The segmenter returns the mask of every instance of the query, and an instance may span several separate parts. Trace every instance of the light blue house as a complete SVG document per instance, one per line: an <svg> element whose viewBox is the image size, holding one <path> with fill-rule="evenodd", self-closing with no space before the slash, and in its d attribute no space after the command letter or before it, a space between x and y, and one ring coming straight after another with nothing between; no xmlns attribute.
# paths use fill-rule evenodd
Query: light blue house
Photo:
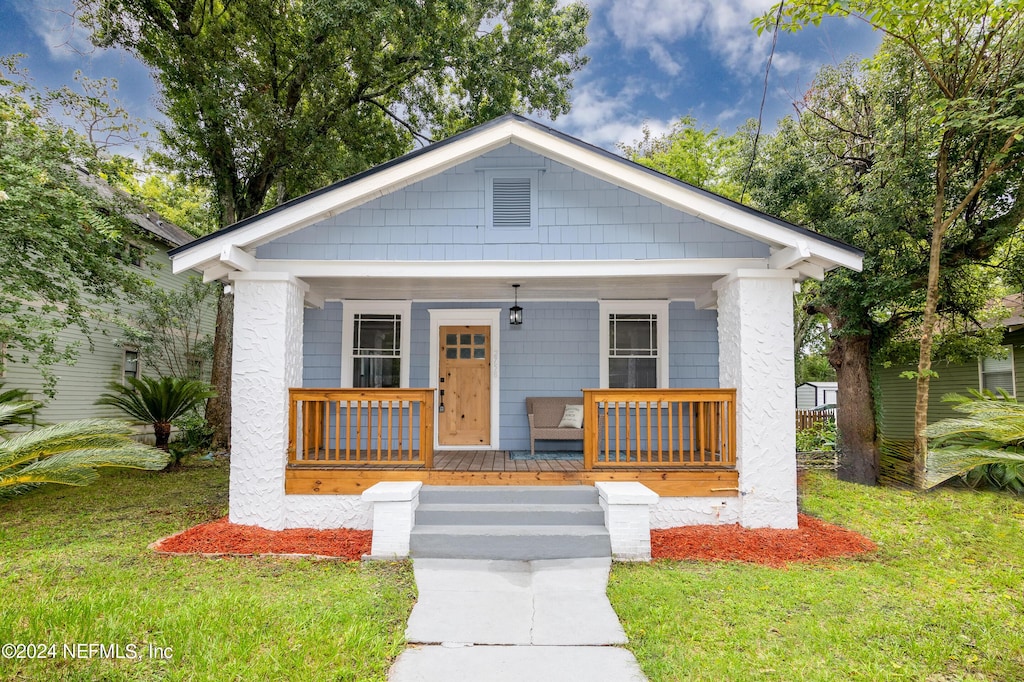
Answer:
<svg viewBox="0 0 1024 682"><path fill-rule="evenodd" d="M379 480L401 480L478 485L636 480L661 494L654 525L739 521L749 526L796 526L792 299L795 283L835 267L861 268L859 250L687 185L519 116L508 115L315 192L172 251L175 272L193 268L234 283L235 303L231 516L234 521L274 528L305 526L364 526L369 522L356 494ZM580 440L538 441L543 447L583 451L582 462L516 461L508 453L529 449L531 427L525 399L547 396L584 406Z"/></svg>

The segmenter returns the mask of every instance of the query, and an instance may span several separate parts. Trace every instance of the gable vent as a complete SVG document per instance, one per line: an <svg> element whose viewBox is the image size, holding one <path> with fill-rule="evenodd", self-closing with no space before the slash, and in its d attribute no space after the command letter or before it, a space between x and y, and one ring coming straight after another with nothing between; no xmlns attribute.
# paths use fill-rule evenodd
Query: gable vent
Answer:
<svg viewBox="0 0 1024 682"><path fill-rule="evenodd" d="M492 225L496 228L514 229L518 228L527 229L531 227L531 178L524 178L510 177L508 178L493 178L492 191Z"/></svg>

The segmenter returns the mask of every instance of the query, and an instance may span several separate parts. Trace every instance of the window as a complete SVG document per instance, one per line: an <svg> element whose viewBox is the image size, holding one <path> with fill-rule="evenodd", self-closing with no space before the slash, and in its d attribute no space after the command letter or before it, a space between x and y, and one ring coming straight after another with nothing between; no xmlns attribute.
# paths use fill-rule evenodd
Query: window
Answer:
<svg viewBox="0 0 1024 682"><path fill-rule="evenodd" d="M537 171L508 169L488 171L485 176L486 190L486 223L489 233L498 233L492 239L504 241L534 241L537 237Z"/></svg>
<svg viewBox="0 0 1024 682"><path fill-rule="evenodd" d="M137 349L124 349L123 353L122 372L122 384L130 377L137 378L140 376L140 356Z"/></svg>
<svg viewBox="0 0 1024 682"><path fill-rule="evenodd" d="M342 386L357 388L408 388L409 367L410 319L411 303L396 301L344 301L343 307L342 360Z"/></svg>
<svg viewBox="0 0 1024 682"><path fill-rule="evenodd" d="M601 331L601 386L608 388L664 388L668 386L668 303L663 301L632 301L628 302L601 302L601 317L603 327Z"/></svg>
<svg viewBox="0 0 1024 682"><path fill-rule="evenodd" d="M396 388L401 386L401 315L355 314L354 318L353 331L353 387L364 388Z"/></svg>
<svg viewBox="0 0 1024 682"><path fill-rule="evenodd" d="M991 357L980 360L980 386L982 390L987 390L999 395L999 388L1008 392L1011 396L1015 396L1014 354L1012 346L1006 346L1007 354L1005 358Z"/></svg>
<svg viewBox="0 0 1024 682"><path fill-rule="evenodd" d="M189 378L198 380L202 378L204 362L203 357L192 354L186 355L186 370Z"/></svg>
<svg viewBox="0 0 1024 682"><path fill-rule="evenodd" d="M116 257L123 262L137 268L141 268L143 260L143 248L137 245L129 243L122 249L115 252Z"/></svg>

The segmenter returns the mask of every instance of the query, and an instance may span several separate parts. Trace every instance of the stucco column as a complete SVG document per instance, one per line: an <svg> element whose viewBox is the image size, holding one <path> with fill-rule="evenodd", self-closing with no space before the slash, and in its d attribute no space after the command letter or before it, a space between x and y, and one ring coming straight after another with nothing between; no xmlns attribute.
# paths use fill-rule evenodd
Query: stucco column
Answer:
<svg viewBox="0 0 1024 682"><path fill-rule="evenodd" d="M303 347L303 301L308 285L285 273L234 273L231 277L234 288L234 311L232 377L232 435L229 510L231 522L278 530L285 527L285 472L288 438L288 388L302 386Z"/></svg>
<svg viewBox="0 0 1024 682"><path fill-rule="evenodd" d="M737 389L737 461L741 502L740 521L744 527L797 528L797 505L794 409L795 405L793 329L793 271L739 270L713 284L718 296L719 360L720 387Z"/></svg>

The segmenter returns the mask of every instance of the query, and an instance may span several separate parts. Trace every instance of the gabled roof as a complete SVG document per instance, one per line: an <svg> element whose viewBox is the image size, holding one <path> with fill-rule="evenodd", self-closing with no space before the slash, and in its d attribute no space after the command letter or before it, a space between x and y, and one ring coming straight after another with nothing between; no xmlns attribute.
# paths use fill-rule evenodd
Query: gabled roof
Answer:
<svg viewBox="0 0 1024 682"><path fill-rule="evenodd" d="M112 186L103 180L79 169L77 173L81 183L94 191L104 200L122 202L139 210L124 214L124 217L156 239L172 247L182 247L196 239L190 234L156 213L148 210L125 192Z"/></svg>
<svg viewBox="0 0 1024 682"><path fill-rule="evenodd" d="M237 247L242 249L254 247L422 180L508 144L515 144L538 154L713 223L770 244L781 253L773 267L784 268L801 261L824 271L841 265L860 271L863 252L859 249L678 180L516 114L509 114L478 126L447 139L412 152L227 227L171 251L175 271L190 268L202 268L217 262L224 248Z"/></svg>

